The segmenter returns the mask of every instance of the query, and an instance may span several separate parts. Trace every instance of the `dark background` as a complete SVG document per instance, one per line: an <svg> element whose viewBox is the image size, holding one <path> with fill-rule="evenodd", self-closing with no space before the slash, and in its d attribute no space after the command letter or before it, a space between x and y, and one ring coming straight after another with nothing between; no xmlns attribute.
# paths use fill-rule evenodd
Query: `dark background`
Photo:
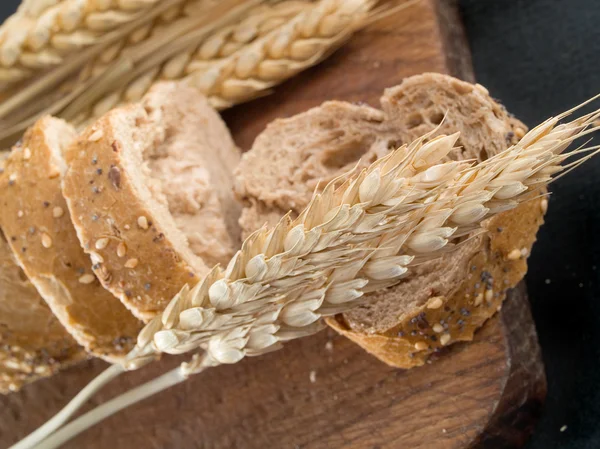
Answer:
<svg viewBox="0 0 600 449"><path fill-rule="evenodd" d="M527 449L600 449L600 236L595 234L600 231L600 155L553 185L547 222L540 232L531 259L527 283L547 371L549 391L542 419ZM470 43L477 79L514 114L528 125L532 126L583 101L600 92L600 0L458 0ZM15 10L19 0L0 0L0 20ZM600 99L594 106L600 107ZM565 432L559 430L566 425Z"/></svg>

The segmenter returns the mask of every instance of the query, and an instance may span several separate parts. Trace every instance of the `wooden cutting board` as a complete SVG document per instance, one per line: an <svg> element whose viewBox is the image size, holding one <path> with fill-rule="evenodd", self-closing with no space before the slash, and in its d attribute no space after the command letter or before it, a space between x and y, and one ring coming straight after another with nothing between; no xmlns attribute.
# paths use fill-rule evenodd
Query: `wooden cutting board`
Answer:
<svg viewBox="0 0 600 449"><path fill-rule="evenodd" d="M540 353L523 286L511 294L500 314L487 323L471 344L457 344L431 364L407 371L386 366L331 330L287 345L282 351L210 370L115 415L71 441L66 447L93 449L166 448L172 449L289 448L397 448L410 449L521 448L538 416L547 390ZM399 83L404 77L426 71L445 72L472 82L473 78L468 49L455 5L447 0L424 0L359 33L344 47L324 63L277 88L276 94L230 110L225 115L240 146L246 150L268 121L302 111L329 99L365 101L377 106L382 89ZM39 426L107 365L97 360L85 363L5 397L0 397L0 448L5 448ZM138 372L126 374L104 389L91 404L95 405L178 364L182 358L167 358Z"/></svg>

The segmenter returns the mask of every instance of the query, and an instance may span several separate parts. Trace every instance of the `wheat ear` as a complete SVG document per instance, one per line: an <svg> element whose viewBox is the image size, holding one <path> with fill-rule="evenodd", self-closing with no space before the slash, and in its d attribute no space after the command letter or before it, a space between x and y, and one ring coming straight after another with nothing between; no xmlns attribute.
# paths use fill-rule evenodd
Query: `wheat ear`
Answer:
<svg viewBox="0 0 600 449"><path fill-rule="evenodd" d="M192 60L207 61L224 58L261 36L284 23L292 17L310 6L312 0L287 0L269 4L261 5L249 11L245 17L237 23L225 27L214 32L204 41L196 52L187 51L170 59L162 68L159 78L176 79L188 72L187 62ZM96 58L88 63L78 76L78 82L84 82L105 72L118 59L136 51L136 47L148 39L159 35L166 31L168 27L177 26L190 15L197 13L201 2L194 1L182 7L179 15L161 15L153 21L136 30L125 38L106 49Z"/></svg>
<svg viewBox="0 0 600 449"><path fill-rule="evenodd" d="M202 14L196 14L181 23L177 27L169 28L169 32L143 42L129 58L120 60L98 78L91 79L77 87L71 92L57 99L52 97L52 88L77 71L80 67L99 53L123 34L134 30L141 24L137 22L129 24L101 45L97 45L66 61L65 65L56 68L20 90L0 104L0 116L5 122L5 127L0 130L0 143L11 144L41 115L55 115L68 119L72 119L89 105L118 85L128 82L160 64L183 49L200 42L209 33L236 20L247 10L265 0L219 0L218 2L204 1L199 4L212 5L202 8ZM167 10L181 0L163 0L142 17L145 20ZM41 96L42 103L49 98L51 105L43 110L38 106ZM21 110L26 111L24 116Z"/></svg>
<svg viewBox="0 0 600 449"><path fill-rule="evenodd" d="M160 0L67 0L51 3L44 0L30 3L26 10L20 10L8 19L0 29L0 81L4 83L12 83L23 80L51 67L59 65L69 56L83 48L94 45L108 32L132 22L138 19L156 4Z"/></svg>
<svg viewBox="0 0 600 449"><path fill-rule="evenodd" d="M216 32L195 47L188 48L158 65L150 68L124 88L108 92L100 102L93 105L90 110L78 116L76 122L86 122L100 116L120 103L139 100L155 82L162 79L179 80L183 79L208 97L215 109L223 109L268 93L269 89L322 60L341 45L359 28L366 22L377 0L321 0L314 3L308 3L301 8L296 5L274 9L270 14L259 8L248 21L253 32L241 37L246 40L243 45L232 44L232 40L225 40L228 34L234 36L233 31L239 29L235 25ZM282 11L288 16L285 22L269 17ZM262 29L262 33L254 32Z"/></svg>
<svg viewBox="0 0 600 449"><path fill-rule="evenodd" d="M329 183L321 193L315 193L307 208L293 221L287 215L272 229L261 229L247 238L225 270L217 266L193 288L185 286L160 315L148 323L138 336L137 346L127 358L125 369L137 369L154 360L158 353L181 354L200 349L204 352L178 368L85 414L44 441L44 448L52 449L109 415L165 387L184 381L189 376L212 366L235 363L247 356L254 356L277 350L286 341L310 335L323 328L322 318L346 311L358 305L365 292L393 285L404 276L417 256L422 260L438 257L451 238L471 230L485 218L514 207L531 196L533 190L543 186L592 157L600 147L591 147L563 153L573 140L597 130L593 124L600 116L600 110L564 124L559 124L572 110L548 120L527 133L518 144L476 166L463 162L439 162L451 151L459 133L427 140L430 134L389 154L358 174L351 172ZM582 153L590 153L571 164L561 165L567 158Z"/></svg>

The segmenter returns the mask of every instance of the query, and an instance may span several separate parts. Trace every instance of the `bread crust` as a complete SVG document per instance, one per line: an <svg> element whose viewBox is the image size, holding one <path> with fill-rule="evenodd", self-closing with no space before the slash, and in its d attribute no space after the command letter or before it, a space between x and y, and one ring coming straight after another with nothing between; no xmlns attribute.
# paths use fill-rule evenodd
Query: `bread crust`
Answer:
<svg viewBox="0 0 600 449"><path fill-rule="evenodd" d="M22 144L15 147L6 162L0 193L3 212L1 219L1 226L17 261L61 323L88 352L112 362L120 360L134 345L136 336L142 325L120 302L104 289L93 274L92 263L80 246L61 191L61 150L75 138L75 130L64 121L46 116L35 123L25 134Z"/></svg>
<svg viewBox="0 0 600 449"><path fill-rule="evenodd" d="M97 253L103 261L95 265L95 271L104 286L122 301L134 315L145 321L160 313L185 284L195 284L209 268L192 254L183 235L177 230L174 220L168 212L160 214L144 199L153 195L151 187L135 181L141 167L132 167L127 158L131 150L128 141L139 143L140 139L138 127L145 126L146 134L145 139L165 140L160 133L169 131L156 129L167 125L153 122L152 111L144 102L114 109L85 130L67 152L69 168L63 182L63 189L81 245L88 254ZM170 83L157 89L178 90L178 96L186 95L188 102L206 104L204 117L195 118L203 123L196 133L212 132L220 134L223 146L228 145L232 148L210 148L216 152L237 150L224 124L216 112L209 107L204 97L192 89L181 92L185 87Z"/></svg>

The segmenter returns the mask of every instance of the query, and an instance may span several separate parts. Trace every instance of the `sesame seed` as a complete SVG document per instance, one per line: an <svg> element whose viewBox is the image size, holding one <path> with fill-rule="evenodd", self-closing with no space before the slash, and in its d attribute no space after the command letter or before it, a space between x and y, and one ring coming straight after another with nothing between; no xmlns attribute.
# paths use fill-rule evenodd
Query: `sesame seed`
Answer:
<svg viewBox="0 0 600 449"><path fill-rule="evenodd" d="M524 257L528 256L529 252L529 250L527 248L523 247L520 251L521 255Z"/></svg>
<svg viewBox="0 0 600 449"><path fill-rule="evenodd" d="M439 340L441 345L445 346L446 345L450 342L451 338L450 334L448 333L444 333L440 338Z"/></svg>
<svg viewBox="0 0 600 449"><path fill-rule="evenodd" d="M309 378L311 383L315 383L316 381L316 372L315 370L311 370L309 374Z"/></svg>
<svg viewBox="0 0 600 449"><path fill-rule="evenodd" d="M96 249L102 250L103 249L107 247L109 243L109 239L107 238L100 238L102 239L98 239L95 244Z"/></svg>
<svg viewBox="0 0 600 449"><path fill-rule="evenodd" d="M130 225L126 224L124 227L125 230L130 230Z"/></svg>
<svg viewBox="0 0 600 449"><path fill-rule="evenodd" d="M117 247L117 253L118 257L123 257L125 256L127 252L127 248L125 243L121 241Z"/></svg>
<svg viewBox="0 0 600 449"><path fill-rule="evenodd" d="M24 216L24 212L21 210L20 209L17 213L17 217L20 218L22 218Z"/></svg>
<svg viewBox="0 0 600 449"><path fill-rule="evenodd" d="M327 342L325 346L325 349L330 352L333 351L333 344L331 340L327 341Z"/></svg>
<svg viewBox="0 0 600 449"><path fill-rule="evenodd" d="M83 284L90 284L94 282L95 278L92 274L84 274L79 278L79 282Z"/></svg>
<svg viewBox="0 0 600 449"><path fill-rule="evenodd" d="M433 325L433 331L437 333L440 333L444 331L444 327L441 324L437 323Z"/></svg>
<svg viewBox="0 0 600 449"><path fill-rule="evenodd" d="M9 176L9 185L14 185L17 179L17 175L15 173L11 173Z"/></svg>
<svg viewBox="0 0 600 449"><path fill-rule="evenodd" d="M521 251L518 249L514 249L508 254L507 258L510 260L517 260L521 258Z"/></svg>
<svg viewBox="0 0 600 449"><path fill-rule="evenodd" d="M416 342L414 346L416 350L421 351L427 349L428 347L427 343L423 342Z"/></svg>
<svg viewBox="0 0 600 449"><path fill-rule="evenodd" d="M127 268L131 268L131 269L135 268L138 264L139 263L138 259L134 258L131 258L126 261L124 265Z"/></svg>
<svg viewBox="0 0 600 449"><path fill-rule="evenodd" d="M90 256L93 264L100 264L104 262L104 261L103 257L99 254L95 252L90 252Z"/></svg>
<svg viewBox="0 0 600 449"><path fill-rule="evenodd" d="M144 216L140 216L139 218L138 216L137 222L138 226L142 229L147 230L149 226L147 218Z"/></svg>
<svg viewBox="0 0 600 449"><path fill-rule="evenodd" d="M443 297L441 297L437 296L439 297L434 297L430 299L429 303L427 304L427 308L430 309L436 309L440 308L443 304Z"/></svg>
<svg viewBox="0 0 600 449"><path fill-rule="evenodd" d="M567 425L563 425L560 429L560 432L564 432L566 431L568 427Z"/></svg>
<svg viewBox="0 0 600 449"><path fill-rule="evenodd" d="M53 208L53 217L55 218L59 218L63 216L64 215L64 211L60 206L59 208L58 206Z"/></svg>
<svg viewBox="0 0 600 449"><path fill-rule="evenodd" d="M93 142L95 142L99 140L103 137L104 134L102 130L100 129L95 131L89 136L88 141Z"/></svg>
<svg viewBox="0 0 600 449"><path fill-rule="evenodd" d="M493 290L487 290L485 294L485 298L487 302L491 302L493 298L493 294L494 294Z"/></svg>
<svg viewBox="0 0 600 449"><path fill-rule="evenodd" d="M546 213L548 209L548 200L546 199L542 199L541 203L540 201L540 206L542 213Z"/></svg>
<svg viewBox="0 0 600 449"><path fill-rule="evenodd" d="M502 308L502 304L500 304L499 306L498 304L497 311L500 312Z"/></svg>
<svg viewBox="0 0 600 449"><path fill-rule="evenodd" d="M30 159L32 154L30 149L31 148L27 147L23 150L23 158L24 160L28 160Z"/></svg>
<svg viewBox="0 0 600 449"><path fill-rule="evenodd" d="M475 306L480 306L483 302L484 295L481 293L479 293L476 297L474 303Z"/></svg>
<svg viewBox="0 0 600 449"><path fill-rule="evenodd" d="M48 248L52 247L52 240L50 236L46 233L43 233L41 238L41 242L43 247Z"/></svg>

